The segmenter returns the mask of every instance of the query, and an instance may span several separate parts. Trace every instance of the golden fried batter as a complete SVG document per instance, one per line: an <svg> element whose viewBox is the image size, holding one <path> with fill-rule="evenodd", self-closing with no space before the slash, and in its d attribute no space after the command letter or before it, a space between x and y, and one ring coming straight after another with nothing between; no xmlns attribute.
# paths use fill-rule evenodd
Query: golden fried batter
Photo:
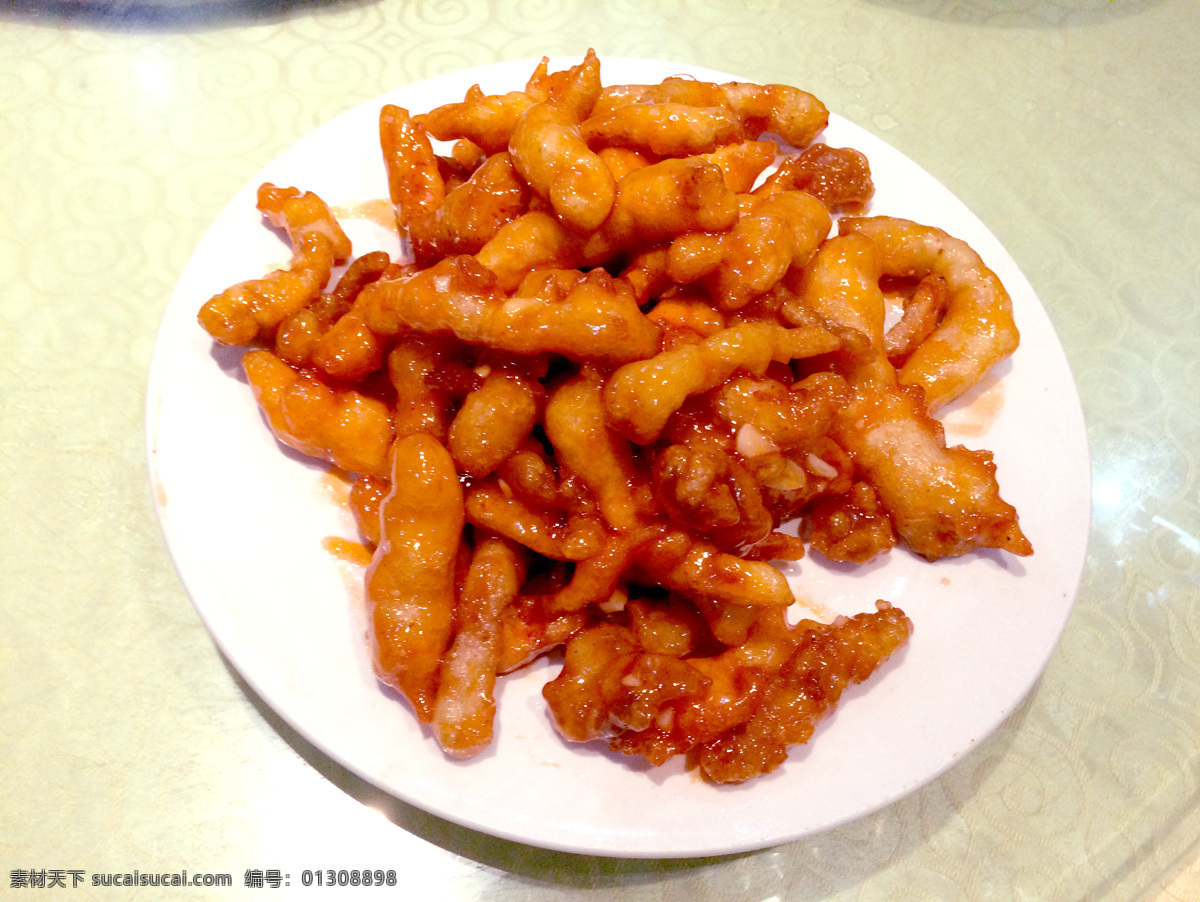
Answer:
<svg viewBox="0 0 1200 902"><path fill-rule="evenodd" d="M465 758L478 753L492 742L495 708L494 688L499 664L502 612L516 598L525 570L524 553L520 547L498 537L484 535L477 544L458 600L456 612L457 629L442 663L432 718L434 730L443 749L454 757Z"/></svg>
<svg viewBox="0 0 1200 902"><path fill-rule="evenodd" d="M395 209L397 222L403 228L408 228L412 223L433 212L442 204L446 186L428 135L422 126L414 122L406 109L395 105L386 105L381 109L379 126L381 147L388 179L390 199Z"/></svg>
<svg viewBox="0 0 1200 902"><path fill-rule="evenodd" d="M371 613L371 634L376 671L381 681L406 696L422 723L433 719L443 659L453 639L457 600L456 575L464 522L463 492L451 456L436 439L419 432L396 441L392 454L391 489L381 506L381 538L366 576L367 595Z"/></svg>
<svg viewBox="0 0 1200 902"><path fill-rule="evenodd" d="M569 80L544 100L533 105L520 116L509 140L509 151L516 169L535 193L550 203L556 216L569 228L582 232L594 231L608 217L616 195L616 182L610 170L582 137L580 125L590 111L600 90L599 64L593 52L582 63L571 70Z"/></svg>
<svg viewBox="0 0 1200 902"><path fill-rule="evenodd" d="M652 764L661 764L675 755L690 754L708 779L720 783L738 783L772 771L786 760L788 747L808 742L819 722L833 711L846 687L866 679L909 639L913 626L900 610L880 601L876 611L822 625L809 620L788 628L777 615L762 615L743 644L708 657L665 654L638 641L645 632L613 622L586 628L568 642L562 672L542 689L562 736L573 741L608 739L613 749L646 757Z"/></svg>
<svg viewBox="0 0 1200 902"><path fill-rule="evenodd" d="M325 383L315 373L296 370L265 349L257 349L243 354L242 365L255 397L263 411L275 436L283 443L305 454L331 463L351 473L386 476L388 451L392 438L392 420L387 406L382 402L354 389L337 389Z"/></svg>
<svg viewBox="0 0 1200 902"><path fill-rule="evenodd" d="M898 373L901 382L923 388L927 405L932 412L972 388L989 368L1012 353L1020 341L1012 315L1011 299L999 279L967 244L939 229L892 217L866 217L840 220L839 232L852 232L870 237L880 249L883 273L906 277L938 276L945 281L949 295L944 316L933 333L912 352Z"/></svg>
<svg viewBox="0 0 1200 902"><path fill-rule="evenodd" d="M932 412L1013 348L1017 338L1003 288L970 247L936 229L886 217L845 218L831 238L833 213L861 213L875 190L866 158L856 150L813 144L829 118L819 99L791 86L670 78L658 85L602 86L599 59L590 51L578 65L554 72L543 58L521 90L488 96L476 85L460 100L414 116L395 104L380 109L379 142L391 203L412 261L374 251L351 261L350 243L321 197L265 183L257 203L269 223L286 229L294 254L289 267L231 287L203 305L198 319L218 343L251 345L242 360L254 396L278 440L349 474L349 507L372 558L365 574L373 665L381 683L402 694L448 756L470 758L494 741L497 677L561 649L565 664L543 692L559 730L570 741L601 741L657 764L682 754L711 781L734 784L775 770L837 704L845 686L864 680L907 641L913 627L902 611L880 600L872 613L789 625L794 588L775 561L802 559L807 544L831 560L856 565L902 544L929 559L990 547L1030 554L1013 508L1001 499L990 454L948 446ZM885 334L885 289L906 314Z"/></svg>
<svg viewBox="0 0 1200 902"><path fill-rule="evenodd" d="M736 373L763 374L772 361L787 363L793 360L830 352L838 346L838 340L829 333L813 329L792 329L767 323L740 323L715 333L696 344L685 344L649 358L629 363L616 371L605 387L605 406L615 427L636 442L647 443L660 435L668 419L683 403L687 397L716 388Z"/></svg>
<svg viewBox="0 0 1200 902"><path fill-rule="evenodd" d="M865 481L871 485L905 543L917 553L931 559L961 554L979 547L1000 548L1022 556L1033 551L1018 525L1015 509L1001 498L990 453L946 446L943 427L929 415L919 388L901 385L885 354L883 294L879 287L880 256L872 240L862 233L854 232L827 241L799 285L801 299L827 319L867 337L873 350L862 357L834 364L846 376L854 397L838 410L830 431L831 437L848 452Z"/></svg>
<svg viewBox="0 0 1200 902"><path fill-rule="evenodd" d="M244 345L269 337L284 319L318 297L329 280L333 266L344 261L351 254L351 244L325 203L317 195L292 188L280 188L266 182L258 191L258 208L273 226L286 229L293 249L293 256L288 268L274 271L262 278L239 283L211 298L201 309L198 316L199 322L216 341L228 345Z"/></svg>
<svg viewBox="0 0 1200 902"><path fill-rule="evenodd" d="M382 335L396 335L409 328L433 335L452 335L467 343L524 355L552 353L575 359L596 359L612 362L641 359L658 347L658 329L638 309L632 287L600 271L561 273L533 272L510 298L498 288L495 275L470 256L449 257L409 278L377 280L361 292L359 306L368 326Z"/></svg>

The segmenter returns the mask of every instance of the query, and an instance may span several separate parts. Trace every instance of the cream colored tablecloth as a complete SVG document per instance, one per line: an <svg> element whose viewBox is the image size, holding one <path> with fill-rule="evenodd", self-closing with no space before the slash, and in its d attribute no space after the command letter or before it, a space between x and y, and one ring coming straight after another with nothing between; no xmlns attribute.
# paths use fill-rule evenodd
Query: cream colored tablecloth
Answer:
<svg viewBox="0 0 1200 902"><path fill-rule="evenodd" d="M814 900L1200 898L1200 877L1187 856L1200 835L1200 413L1200 7L1191 0L607 0L411 0L239 3L85 3L12 0L0 8L0 890L2 898L275 898L317 893L297 886L299 869L396 869L405 899ZM383 795L308 745L258 700L216 650L176 576L156 522L145 462L142 402L156 327L174 283L201 234L234 192L276 154L331 116L397 85L457 68L507 59L579 54L592 45L602 54L663 58L801 86L912 157L959 195L1001 239L1032 281L1059 332L1080 387L1094 460L1094 528L1077 608L1041 682L1001 729L943 777L876 815L792 845L726 859L670 862L594 859L542 851L474 834ZM19 873L124 872L230 872L232 889L21 888ZM291 889L246 888L250 869L291 873Z"/></svg>

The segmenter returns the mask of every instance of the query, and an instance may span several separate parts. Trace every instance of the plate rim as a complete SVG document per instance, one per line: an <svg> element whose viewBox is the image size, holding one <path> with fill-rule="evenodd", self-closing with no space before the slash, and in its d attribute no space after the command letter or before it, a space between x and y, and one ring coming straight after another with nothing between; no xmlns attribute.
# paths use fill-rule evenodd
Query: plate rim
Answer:
<svg viewBox="0 0 1200 902"><path fill-rule="evenodd" d="M627 848L605 843L555 842L552 836L533 838L524 832L507 830L500 824L483 825L449 806L433 804L380 782L379 776L317 735L253 673L247 671L219 611L197 600L185 570L194 575L203 564L192 559L192 551L180 548L172 538L172 525L160 479L161 461L157 458L167 351L161 341L172 313L177 311L176 295L208 240L232 208L276 167L279 161L322 130L333 129L366 109L374 109L391 98L428 89L434 84L481 75L484 80L499 71L528 73L538 61L534 58L476 66L399 86L353 106L304 135L265 165L230 200L203 235L184 268L164 312L157 336L147 380L146 443L156 512L167 548L193 605L216 645L244 681L269 707L312 746L364 780L408 804L465 827L510 841L566 852L613 857L642 858L689 858L743 852L775 845L828 830L878 811L938 778L958 762L953 759L866 810L851 813L818 829L764 840L762 836L686 849L671 846ZM1005 265L1013 267L1041 315L1069 379L1071 416L1081 431L1085 483L1090 486L1090 454L1078 391L1064 351L1041 300L1006 249L975 214L948 188L896 148L846 118L831 112L831 122L866 135L941 188L978 225L1005 257ZM1078 561L1068 600L1044 660L1017 694L1012 710L1026 698L1045 669L1069 619L1082 579L1088 541L1087 530L1076 542ZM627 65L677 69L679 73L728 80L738 76L680 62L601 56L602 68ZM1012 712L1008 710L978 739L977 748ZM552 57L551 67L576 64L578 57ZM1088 505L1084 522L1090 527L1090 487L1082 491ZM866 684L866 691L876 688L874 679Z"/></svg>

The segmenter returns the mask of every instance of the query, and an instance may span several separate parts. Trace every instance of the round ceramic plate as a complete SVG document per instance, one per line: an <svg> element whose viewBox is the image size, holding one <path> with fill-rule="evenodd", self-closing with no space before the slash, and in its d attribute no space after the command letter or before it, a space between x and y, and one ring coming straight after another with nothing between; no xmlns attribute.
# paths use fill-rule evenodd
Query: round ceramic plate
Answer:
<svg viewBox="0 0 1200 902"><path fill-rule="evenodd" d="M398 253L398 238L364 214L388 192L376 136L378 110L387 101L418 112L459 98L476 82L490 93L522 88L535 63L523 61L463 71L401 88L341 115L288 149L237 195L206 234L179 280L162 322L149 382L146 433L157 508L172 556L197 609L228 660L282 717L329 756L398 798L464 826L541 847L611 856L658 857L711 855L765 847L828 829L888 805L936 777L996 728L1018 705L1043 670L1069 615L1080 578L1090 514L1090 469L1080 405L1062 349L1031 286L1005 250L974 215L931 176L879 139L834 115L822 141L866 152L878 189L870 210L934 224L971 243L1011 292L1023 344L975 393L944 413L949 440L994 450L1003 495L1016 506L1037 553L1025 559L987 551L931 564L900 549L867 566L847 569L808 557L787 570L799 598L818 610L848 614L871 610L879 597L901 606L916 624L911 644L865 683L846 692L838 709L778 772L740 786L716 787L701 780L677 761L656 769L595 744L571 745L557 736L539 691L558 666L546 659L500 682L497 737L490 749L466 763L448 759L401 699L375 681L368 652L361 567L326 551L329 537L358 538L340 482L323 467L281 447L267 429L242 375L237 351L217 347L195 321L198 309L214 292L287 263L291 251L255 210L255 191L261 180L313 190L342 212L357 254L376 248ZM605 58L601 70L606 83L654 82L676 73L725 82L734 76L669 63ZM556 70L579 60L554 60Z"/></svg>

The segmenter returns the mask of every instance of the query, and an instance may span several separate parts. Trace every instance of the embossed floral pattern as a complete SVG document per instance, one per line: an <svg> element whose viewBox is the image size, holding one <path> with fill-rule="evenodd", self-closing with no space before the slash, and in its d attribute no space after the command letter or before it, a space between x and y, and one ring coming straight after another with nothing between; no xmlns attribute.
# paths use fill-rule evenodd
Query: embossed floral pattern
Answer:
<svg viewBox="0 0 1200 902"><path fill-rule="evenodd" d="M212 869L322 864L409 868L412 893L453 884L461 897L642 899L1123 899L1143 896L1200 834L1200 456L1200 178L1196 161L1200 100L1194 43L1200 11L1190 0L872 0L834 4L777 0L640 3L531 0L395 0L271 5L23 0L0 11L0 592L0 759L9 775L0 809L0 858L13 867L192 866ZM192 248L229 197L275 154L330 117L399 83L494 60L580 53L590 45L607 55L661 57L801 85L922 163L990 225L1028 274L1057 327L1079 383L1094 455L1094 517L1089 559L1076 611L1044 676L1023 707L992 737L936 782L873 816L791 846L734 859L683 864L575 860L483 839L386 799L313 750L224 668L177 582L154 520L142 438L144 384L159 314ZM371 816L370 804L405 829ZM294 829L302 811L312 834Z"/></svg>

